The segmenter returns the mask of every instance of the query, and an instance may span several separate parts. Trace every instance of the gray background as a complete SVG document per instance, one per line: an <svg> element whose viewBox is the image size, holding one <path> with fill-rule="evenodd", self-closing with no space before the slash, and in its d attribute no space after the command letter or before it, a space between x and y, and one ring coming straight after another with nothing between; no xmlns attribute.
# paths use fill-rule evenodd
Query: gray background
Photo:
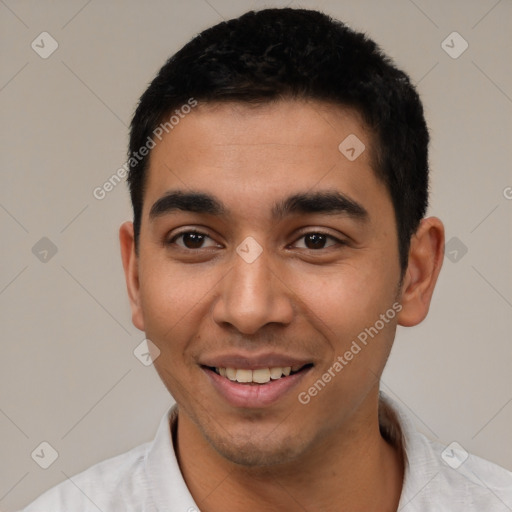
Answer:
<svg viewBox="0 0 512 512"><path fill-rule="evenodd" d="M428 319L416 328L401 328L381 386L408 408L422 431L446 444L455 440L468 450L512 470L512 391L510 334L512 330L512 206L511 143L512 81L511 62L512 4L509 0L449 1L440 0L259 2L223 0L151 1L28 1L0 0L1 67L0 71L1 147L0 227L1 231L0 306L2 333L0 368L0 508L6 512L21 507L51 486L101 460L151 439L161 417L172 401L151 366L145 367L132 353L145 336L132 326L119 252L118 226L132 215L124 182L98 201L92 194L126 161L127 127L139 96L167 58L202 29L252 8L289 5L319 8L370 34L412 77L422 95L431 132L432 191L430 213L444 220L449 248ZM48 469L42 469L30 455L45 440L60 454ZM60 46L47 60L40 57L30 45L45 30ZM450 57L440 45L455 30L470 44L457 59ZM46 236L58 249L43 256L47 241L38 242ZM461 41L447 42L459 51Z"/></svg>

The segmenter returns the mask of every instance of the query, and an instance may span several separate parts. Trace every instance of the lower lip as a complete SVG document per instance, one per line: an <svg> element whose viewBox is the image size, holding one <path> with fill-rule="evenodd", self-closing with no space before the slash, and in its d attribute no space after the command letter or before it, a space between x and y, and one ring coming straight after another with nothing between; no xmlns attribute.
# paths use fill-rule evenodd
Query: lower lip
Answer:
<svg viewBox="0 0 512 512"><path fill-rule="evenodd" d="M250 408L259 408L272 405L298 385L311 368L311 366L292 375L278 379L270 381L264 384L242 384L228 379L209 369L202 368L219 394L229 402L233 407Z"/></svg>

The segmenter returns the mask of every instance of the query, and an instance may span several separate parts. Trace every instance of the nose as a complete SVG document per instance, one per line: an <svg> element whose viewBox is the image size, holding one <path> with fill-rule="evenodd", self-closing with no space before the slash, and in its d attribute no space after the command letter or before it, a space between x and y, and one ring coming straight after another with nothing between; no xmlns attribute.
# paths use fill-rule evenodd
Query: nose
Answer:
<svg viewBox="0 0 512 512"><path fill-rule="evenodd" d="M255 261L249 262L245 260L236 253L233 257L233 267L221 282L219 296L213 308L213 318L216 323L224 327L228 324L234 327L241 333L248 335L255 333L267 324L274 323L283 326L289 324L293 317L292 293L289 287L284 283L284 279L278 274L279 270L271 267L268 255L264 250Z"/></svg>

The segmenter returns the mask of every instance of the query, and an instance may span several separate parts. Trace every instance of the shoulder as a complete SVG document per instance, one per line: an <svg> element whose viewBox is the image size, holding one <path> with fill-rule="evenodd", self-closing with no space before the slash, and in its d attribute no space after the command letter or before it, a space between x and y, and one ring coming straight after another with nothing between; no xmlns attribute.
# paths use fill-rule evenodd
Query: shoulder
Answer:
<svg viewBox="0 0 512 512"><path fill-rule="evenodd" d="M406 417L403 410L399 414L402 433L406 466L403 491L400 506L401 512L463 512L510 512L512 508L512 472L489 461L467 452L459 443L455 442L445 445L429 438L416 430L410 418Z"/></svg>
<svg viewBox="0 0 512 512"><path fill-rule="evenodd" d="M445 446L418 433L417 438L417 444L423 444L423 449L417 454L410 454L417 471L421 471L421 467L425 468L424 476L428 475L428 480L420 493L425 501L444 507L437 510L463 511L476 511L509 512L512 508L512 472L489 461L467 452L461 445L455 442Z"/></svg>
<svg viewBox="0 0 512 512"><path fill-rule="evenodd" d="M22 512L38 512L78 510L84 512L116 510L115 503L137 503L138 494L145 487L144 462L146 454L151 444L149 442L140 445L120 455L107 459L92 466L79 474L70 477L46 492L24 509Z"/></svg>
<svg viewBox="0 0 512 512"><path fill-rule="evenodd" d="M512 512L512 472L468 452L457 441L446 445L430 439L418 431L412 419L403 407L389 396L381 391L379 414L381 432L388 441L400 448L404 458L405 466L404 482L399 507L401 512L488 512Z"/></svg>

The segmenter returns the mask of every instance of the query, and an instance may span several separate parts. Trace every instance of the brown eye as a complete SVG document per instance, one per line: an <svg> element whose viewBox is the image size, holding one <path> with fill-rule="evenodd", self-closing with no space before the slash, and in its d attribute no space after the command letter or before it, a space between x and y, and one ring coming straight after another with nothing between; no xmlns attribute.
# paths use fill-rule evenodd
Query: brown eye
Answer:
<svg viewBox="0 0 512 512"><path fill-rule="evenodd" d="M343 241L325 233L319 232L312 232L302 235L298 240L304 239L304 248L312 250L316 250L323 249L330 246L338 244L343 245ZM328 240L335 241L326 247L326 244Z"/></svg>
<svg viewBox="0 0 512 512"><path fill-rule="evenodd" d="M203 248L203 244L206 240L211 238L207 234L196 231L187 231L178 234L171 238L165 245L173 245L175 244L182 248L187 249L199 249ZM181 238L182 243L177 243L175 242ZM213 246L217 245L214 242Z"/></svg>
<svg viewBox="0 0 512 512"><path fill-rule="evenodd" d="M202 244L204 241L204 235L192 232L190 233L186 233L182 235L184 245L188 248L194 249L196 248L200 248Z"/></svg>

